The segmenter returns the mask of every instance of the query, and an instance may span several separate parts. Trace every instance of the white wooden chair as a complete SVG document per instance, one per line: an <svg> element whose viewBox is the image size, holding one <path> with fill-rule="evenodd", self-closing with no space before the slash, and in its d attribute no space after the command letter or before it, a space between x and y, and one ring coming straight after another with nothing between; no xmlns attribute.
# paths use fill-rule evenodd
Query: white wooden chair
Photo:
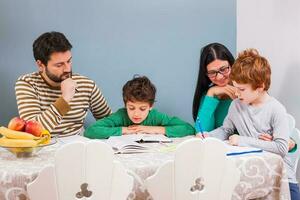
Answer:
<svg viewBox="0 0 300 200"><path fill-rule="evenodd" d="M291 135L289 136L296 142L297 146L297 150L295 152L291 153L289 153L291 157L293 157L295 160L295 170L297 169L297 165L300 157L300 131L296 128L295 127L292 131Z"/></svg>
<svg viewBox="0 0 300 200"><path fill-rule="evenodd" d="M54 166L49 166L43 169L37 178L31 183L27 185L27 190L31 200L83 200L87 199L92 200L97 200L101 199L110 200L117 200L126 199L133 187L133 178L129 176L123 166L118 162L113 160L113 152L110 146L101 141L92 141L86 143L80 142L76 142L64 145L55 153L55 162Z"/></svg>
<svg viewBox="0 0 300 200"><path fill-rule="evenodd" d="M288 121L289 129L291 132L295 127L295 120L293 116L287 113L287 117ZM292 133L288 134L291 135L291 134Z"/></svg>
<svg viewBox="0 0 300 200"><path fill-rule="evenodd" d="M299 160L300 156L300 133L299 129L295 128L292 134L293 141L294 140L297 144L297 149L295 153L294 151L294 155L292 155L295 160L294 171L295 169L296 174L296 178L299 183L300 181L300 158Z"/></svg>
<svg viewBox="0 0 300 200"><path fill-rule="evenodd" d="M157 172L146 180L146 186L153 199L158 200L227 200L231 199L232 193L240 178L240 172L236 167L234 162L226 157L226 148L222 142L214 138L207 138L203 140L195 138L181 143L176 150L174 161L167 162L157 170Z"/></svg>
<svg viewBox="0 0 300 200"><path fill-rule="evenodd" d="M294 169L296 173L298 162L299 162L300 152L300 132L295 126L295 120L293 116L289 114L287 114L289 125L289 137L293 139L297 145L297 150L294 152L292 152L288 153L288 157L290 157L292 162L293 162L294 166Z"/></svg>
<svg viewBox="0 0 300 200"><path fill-rule="evenodd" d="M295 152L289 152L287 156L288 156L292 163L294 168L294 170L296 174L297 181L300 181L300 169L299 165L300 151L300 132L295 126L295 120L293 116L289 114L287 114L287 116L289 124L289 137L293 139L297 145L297 148Z"/></svg>

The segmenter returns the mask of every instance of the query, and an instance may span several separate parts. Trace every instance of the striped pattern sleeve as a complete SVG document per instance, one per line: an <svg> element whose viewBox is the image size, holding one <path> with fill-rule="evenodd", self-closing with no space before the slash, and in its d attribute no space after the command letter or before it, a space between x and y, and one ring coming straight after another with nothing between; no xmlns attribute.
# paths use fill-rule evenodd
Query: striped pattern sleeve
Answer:
<svg viewBox="0 0 300 200"><path fill-rule="evenodd" d="M108 105L106 100L102 94L100 90L97 86L98 85L94 84L93 89L91 94L90 105L90 109L95 119L100 119L107 116L111 114L112 112L109 106Z"/></svg>
<svg viewBox="0 0 300 200"><path fill-rule="evenodd" d="M56 126L60 124L62 119L62 114L61 116L60 112L55 104L60 104L56 102L55 102L48 107L47 109L42 111L40 99L38 97L37 92L33 86L29 83L24 80L20 79L16 82L15 89L15 91L18 109L20 117L27 121L28 120L35 120L41 123L45 129L50 130L48 131L52 132ZM60 97L59 99L58 97L57 101L61 101Z"/></svg>

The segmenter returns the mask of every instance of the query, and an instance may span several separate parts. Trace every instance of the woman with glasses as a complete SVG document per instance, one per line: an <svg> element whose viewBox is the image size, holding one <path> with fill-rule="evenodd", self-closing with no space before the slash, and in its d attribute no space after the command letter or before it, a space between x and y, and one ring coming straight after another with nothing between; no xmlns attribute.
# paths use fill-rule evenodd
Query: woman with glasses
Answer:
<svg viewBox="0 0 300 200"><path fill-rule="evenodd" d="M198 79L194 96L193 107L193 117L195 121L195 127L197 132L207 132L219 127L223 124L223 121L227 114L232 99L236 98L234 91L234 87L230 83L229 76L232 66L234 62L234 58L230 51L223 45L218 43L210 43L201 50Z"/></svg>

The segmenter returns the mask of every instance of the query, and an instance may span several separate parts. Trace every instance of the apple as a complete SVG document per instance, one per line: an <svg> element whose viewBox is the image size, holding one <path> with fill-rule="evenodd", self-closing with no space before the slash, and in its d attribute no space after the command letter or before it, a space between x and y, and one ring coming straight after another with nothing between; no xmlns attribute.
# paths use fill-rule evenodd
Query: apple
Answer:
<svg viewBox="0 0 300 200"><path fill-rule="evenodd" d="M43 130L43 126L38 122L34 120L29 120L31 121L27 121L26 124L25 128L25 132L29 133L37 137L41 137L40 136Z"/></svg>
<svg viewBox="0 0 300 200"><path fill-rule="evenodd" d="M27 122L19 117L15 117L11 119L8 125L8 128L12 130L20 131L24 131L26 123Z"/></svg>

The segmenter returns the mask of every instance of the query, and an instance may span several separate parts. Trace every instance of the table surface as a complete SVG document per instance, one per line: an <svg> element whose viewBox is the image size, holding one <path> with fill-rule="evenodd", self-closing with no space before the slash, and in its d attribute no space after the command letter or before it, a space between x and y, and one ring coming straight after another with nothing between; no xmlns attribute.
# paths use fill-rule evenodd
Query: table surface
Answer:
<svg viewBox="0 0 300 200"><path fill-rule="evenodd" d="M288 182L283 161L280 156L266 152L263 153L249 154L238 156L230 156L230 159L233 159L241 173L240 181L234 191L232 198L234 200L262 198L263 199L273 199L290 200ZM39 171L48 165L54 165L54 155L57 148L63 145L62 141L57 144L43 148L35 156L28 158L17 158L12 154L4 149L0 149L0 200L13 200L17 199L24 200L29 200L26 190L26 184L34 180L38 175ZM114 157L120 161L134 178L134 187L131 193L128 197L128 200L134 200L151 199L151 198L145 187L144 180L155 173L159 166L166 161L174 159L174 151L161 153L160 152L152 153L128 154L118 154ZM175 144L185 140L185 138L174 139ZM149 144L157 148L159 144Z"/></svg>

